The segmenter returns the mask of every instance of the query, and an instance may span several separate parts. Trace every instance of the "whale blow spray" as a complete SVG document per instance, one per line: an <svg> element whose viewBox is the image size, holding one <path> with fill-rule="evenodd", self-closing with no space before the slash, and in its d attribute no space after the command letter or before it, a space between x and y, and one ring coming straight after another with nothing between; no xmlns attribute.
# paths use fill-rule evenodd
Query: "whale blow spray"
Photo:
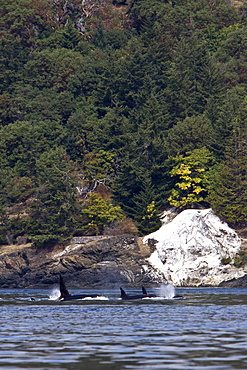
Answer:
<svg viewBox="0 0 247 370"><path fill-rule="evenodd" d="M171 284L162 284L159 289L159 296L167 299L172 299L175 295L175 289L173 285Z"/></svg>
<svg viewBox="0 0 247 370"><path fill-rule="evenodd" d="M57 300L60 296L60 290L58 288L54 288L51 293L49 297L50 300Z"/></svg>

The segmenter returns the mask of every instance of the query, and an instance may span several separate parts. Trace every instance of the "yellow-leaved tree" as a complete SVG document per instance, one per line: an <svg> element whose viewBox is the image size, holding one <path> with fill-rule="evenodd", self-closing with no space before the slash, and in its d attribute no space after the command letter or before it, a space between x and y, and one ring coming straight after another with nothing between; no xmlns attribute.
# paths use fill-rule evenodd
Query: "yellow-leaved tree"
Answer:
<svg viewBox="0 0 247 370"><path fill-rule="evenodd" d="M123 218L123 213L120 207L112 205L111 199L105 200L96 193L89 193L83 209L82 208L82 213L84 217L84 227L86 231L92 233L90 234L98 235L103 233L104 227L109 226L110 224Z"/></svg>
<svg viewBox="0 0 247 370"><path fill-rule="evenodd" d="M207 195L210 190L214 177L214 168L215 160L212 154L207 148L204 147L199 149L194 149L193 151L187 152L185 156L179 155L173 158L175 165L170 172L171 177L175 177L176 181L175 185L168 199L170 205L180 208L185 208L188 206L192 206L198 203L206 201Z"/></svg>

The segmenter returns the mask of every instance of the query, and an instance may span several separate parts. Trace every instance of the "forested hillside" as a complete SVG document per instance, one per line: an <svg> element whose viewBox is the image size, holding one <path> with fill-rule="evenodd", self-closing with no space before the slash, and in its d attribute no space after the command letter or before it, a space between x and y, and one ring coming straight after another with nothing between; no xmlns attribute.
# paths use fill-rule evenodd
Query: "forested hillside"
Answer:
<svg viewBox="0 0 247 370"><path fill-rule="evenodd" d="M182 209L194 206L211 206L219 216L238 229L244 228L247 219L247 10L245 3L221 0L115 0L0 0L0 63L1 67L0 116L0 244L15 243L26 240L38 246L59 242L74 235L90 235L106 233L137 232L142 235L159 228L159 213L171 205Z"/></svg>

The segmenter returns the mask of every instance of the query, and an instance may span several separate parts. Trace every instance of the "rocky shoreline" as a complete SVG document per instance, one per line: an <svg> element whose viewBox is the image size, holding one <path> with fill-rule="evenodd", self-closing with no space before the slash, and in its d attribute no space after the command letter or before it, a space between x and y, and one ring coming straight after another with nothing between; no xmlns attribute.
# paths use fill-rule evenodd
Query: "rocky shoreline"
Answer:
<svg viewBox="0 0 247 370"><path fill-rule="evenodd" d="M140 286L151 282L142 267L145 263L145 259L150 255L152 251L149 246L142 244L141 239L133 235L121 235L117 236L107 236L74 238L68 246L57 246L51 249L44 249L40 250L35 248L29 244L25 245L0 247L0 284L1 288L46 288L58 283L58 279L59 273L63 274L68 284L71 288L92 288L99 287L106 288L121 284L128 286Z"/></svg>
<svg viewBox="0 0 247 370"><path fill-rule="evenodd" d="M213 213L211 209L199 210L185 210L162 224L160 229L153 233L142 238L131 234L113 236L86 236L73 238L68 245L58 245L49 249L40 249L28 244L0 246L0 288L50 288L58 284L60 274L62 274L70 288L117 288L121 285L126 287L156 286L162 283L169 283L179 287L217 286L222 287L247 287L247 275L246 266L236 267L236 258L244 246L244 242L235 231L222 222Z"/></svg>
<svg viewBox="0 0 247 370"><path fill-rule="evenodd" d="M154 281L147 267L147 259L155 249L155 246L151 244L143 244L142 239L132 235L122 235L118 236L90 237L74 238L68 246L56 246L51 249L37 250L31 244L10 246L2 246L0 249L0 284L1 288L49 288L58 285L59 277L60 272L64 277L68 286L72 289L87 288L118 288L120 284L129 287L141 287L142 285L151 286L167 282L163 279ZM218 287L247 287L247 275L237 279L233 279L220 283Z"/></svg>

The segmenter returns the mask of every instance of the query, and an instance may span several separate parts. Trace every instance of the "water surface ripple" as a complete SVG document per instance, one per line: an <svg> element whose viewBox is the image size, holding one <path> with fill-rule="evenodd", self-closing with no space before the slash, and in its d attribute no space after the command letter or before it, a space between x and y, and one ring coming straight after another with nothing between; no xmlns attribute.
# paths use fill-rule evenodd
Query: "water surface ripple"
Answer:
<svg viewBox="0 0 247 370"><path fill-rule="evenodd" d="M148 299L137 301L120 301L118 290L110 291L101 291L102 296L108 297L108 301L95 299L64 302L59 302L49 299L51 292L47 290L0 290L0 367L4 369L88 369L99 370L138 369L216 370L247 369L247 289L238 289L203 288L205 289L177 289L177 294L182 294L186 300ZM74 291L75 294L82 291Z"/></svg>

